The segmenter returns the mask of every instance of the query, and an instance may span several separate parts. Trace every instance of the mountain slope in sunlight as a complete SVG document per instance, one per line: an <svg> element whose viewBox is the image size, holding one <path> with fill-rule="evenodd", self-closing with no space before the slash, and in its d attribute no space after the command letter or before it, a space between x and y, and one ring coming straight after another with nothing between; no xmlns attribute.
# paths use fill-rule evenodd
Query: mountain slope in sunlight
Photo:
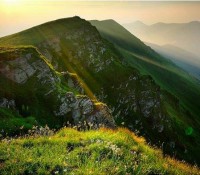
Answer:
<svg viewBox="0 0 200 175"><path fill-rule="evenodd" d="M165 153L176 156L180 159L184 159L193 163L200 162L200 157L196 153L200 151L199 134L199 119L195 117L193 108L182 105L182 101L165 90L154 76L153 72L158 71L158 76L166 65L167 73L171 70L178 72L171 63L172 62L163 60L157 53L141 42L130 34L129 37L136 39L135 41L126 42L126 46L129 46L127 51L125 52L126 47L124 47L119 50L110 42L102 37L96 28L87 21L77 17L62 19L46 23L7 37L0 38L0 45L13 45L18 47L20 45L34 45L45 58L56 74L61 75L67 75L67 84L62 86L63 89L71 88L70 92L74 89L75 98L79 105L78 112L75 103L70 111L64 110L60 119L67 118L71 116L79 116L72 119L76 121L84 121L84 119L93 119L93 110L96 115L95 120L101 119L105 123L113 123L110 113L112 113L115 121L118 126L122 125L131 129L146 137L148 141L162 147ZM80 93L76 89L77 87L73 80L68 79L68 75L74 77L78 77L79 85L85 90ZM100 112L102 105L97 102L99 101L106 103L110 110L107 108ZM125 41L121 38L118 42L119 46L124 46ZM87 95L90 99L82 97L79 102L79 93L83 95ZM133 63L128 63L133 56L137 60ZM193 94L193 99L198 97L198 90ZM178 73L183 73L183 77L187 75L180 68ZM167 81L170 82L171 75L178 75L170 73ZM139 71L146 71L146 75L142 75ZM145 67L141 64L137 63L146 62ZM171 92L175 92L172 88L170 84ZM65 105L60 105L66 110ZM147 70L153 71L148 74ZM120 28L116 35L122 29ZM126 53L130 56L132 57L127 57ZM175 76L175 82L178 80ZM152 59L148 59L149 55ZM153 63L149 65L149 61ZM187 84L183 87L187 88ZM68 99L70 102L70 94ZM58 123L54 122L55 126ZM194 108L198 107L194 105ZM109 116L104 118L103 116Z"/></svg>

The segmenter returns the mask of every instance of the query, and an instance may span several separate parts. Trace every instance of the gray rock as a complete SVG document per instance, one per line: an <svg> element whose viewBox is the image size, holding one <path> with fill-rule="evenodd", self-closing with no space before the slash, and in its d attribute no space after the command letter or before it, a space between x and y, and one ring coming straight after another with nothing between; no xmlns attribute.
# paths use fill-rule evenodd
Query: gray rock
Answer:
<svg viewBox="0 0 200 175"><path fill-rule="evenodd" d="M9 100L5 98L1 98L0 101L0 107L4 108L8 108L15 109L16 107L15 100Z"/></svg>
<svg viewBox="0 0 200 175"><path fill-rule="evenodd" d="M83 98L85 99L81 100L79 106L80 106L82 110L82 114L86 115L87 114L91 113L93 110L93 101L92 103L91 99L87 98Z"/></svg>

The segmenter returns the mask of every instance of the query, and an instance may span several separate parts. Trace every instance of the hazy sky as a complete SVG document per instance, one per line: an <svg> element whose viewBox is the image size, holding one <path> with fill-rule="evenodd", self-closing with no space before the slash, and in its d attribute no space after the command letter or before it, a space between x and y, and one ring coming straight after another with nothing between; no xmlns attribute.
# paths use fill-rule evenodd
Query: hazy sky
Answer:
<svg viewBox="0 0 200 175"><path fill-rule="evenodd" d="M60 18L70 17L76 15L86 19L97 19L101 20L106 19L113 19L117 21L121 24L131 22L138 20L142 21L147 24L150 24L158 22L165 22L169 23L174 22L179 22L179 23L192 21L196 20L200 21L200 2L155 2L133 1L135 2L117 1L113 2L109 1L72 1L60 0L62 1L54 0L0 0L0 37L17 32L30 27L52 20Z"/></svg>

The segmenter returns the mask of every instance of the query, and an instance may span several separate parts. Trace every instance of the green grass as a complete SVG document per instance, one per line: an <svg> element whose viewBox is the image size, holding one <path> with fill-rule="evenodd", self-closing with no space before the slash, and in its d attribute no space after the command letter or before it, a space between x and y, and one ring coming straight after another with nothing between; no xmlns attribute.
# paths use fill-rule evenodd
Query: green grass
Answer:
<svg viewBox="0 0 200 175"><path fill-rule="evenodd" d="M32 127L35 123L36 125L35 118L31 116L24 118L17 113L16 111L4 108L0 108L0 117L1 121L0 124L1 132L3 129L3 133L0 134L4 135L6 134L10 135L19 134L21 127L21 132L23 126L23 131L27 131L32 128Z"/></svg>
<svg viewBox="0 0 200 175"><path fill-rule="evenodd" d="M163 157L161 151L155 148L152 148L148 146L143 138L140 138L126 129L121 128L116 130L103 129L80 132L74 129L64 128L59 131L55 134L51 136L46 136L30 137L15 139L10 141L6 140L1 141L0 146L0 169L2 175L7 174L13 175L22 174L69 174L86 175L91 174L100 175L107 174L114 175L118 174L123 175L132 174L130 175L161 174L186 174L184 175L193 174L193 175L198 174L199 170L196 168L175 160L168 157Z"/></svg>

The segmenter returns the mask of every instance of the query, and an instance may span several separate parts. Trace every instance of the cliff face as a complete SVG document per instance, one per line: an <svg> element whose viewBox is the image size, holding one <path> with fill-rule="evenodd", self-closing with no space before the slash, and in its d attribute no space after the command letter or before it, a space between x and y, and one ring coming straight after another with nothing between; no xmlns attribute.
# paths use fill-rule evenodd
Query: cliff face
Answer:
<svg viewBox="0 0 200 175"><path fill-rule="evenodd" d="M0 106L4 108L12 108L19 111L19 113L23 116L24 112L23 105L26 108L28 115L35 115L39 124L42 120L39 115L41 114L35 112L40 104L41 113L45 111L50 115L49 120L51 120L51 117L59 123L60 118L63 117L62 121L67 122L68 120L76 124L80 124L85 121L92 124L95 127L99 127L99 125L104 125L110 127L115 127L115 123L107 106L99 103L101 107L97 107L97 103L85 95L80 95L85 91L81 86L80 82L72 77L69 72L63 73L62 74L55 71L45 57L40 54L35 48L31 47L1 48L0 58L1 57L0 65L1 80L5 80L1 87L1 101ZM12 88L12 90L5 88L7 87ZM42 121L44 122L49 123L49 121Z"/></svg>

